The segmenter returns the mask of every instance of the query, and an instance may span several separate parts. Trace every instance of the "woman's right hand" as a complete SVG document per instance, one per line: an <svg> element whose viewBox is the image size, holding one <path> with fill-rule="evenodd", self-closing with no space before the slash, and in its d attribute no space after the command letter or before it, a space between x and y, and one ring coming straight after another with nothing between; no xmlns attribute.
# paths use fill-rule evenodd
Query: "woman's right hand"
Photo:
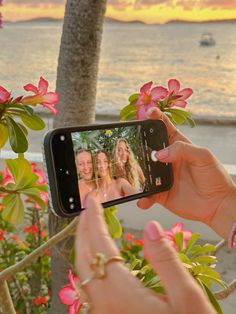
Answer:
<svg viewBox="0 0 236 314"><path fill-rule="evenodd" d="M148 113L148 118L153 119L161 119L166 124L170 143L169 147L157 152L157 159L162 162L169 162L173 163L174 182L172 188L168 191L156 194L138 201L138 206L146 210L155 203L159 203L181 217L200 221L209 225L219 234L226 239L232 225L232 222L236 220L236 187L231 178L222 165L212 153L208 149L197 146L191 143L191 141L178 131L165 114L156 108L152 108Z"/></svg>

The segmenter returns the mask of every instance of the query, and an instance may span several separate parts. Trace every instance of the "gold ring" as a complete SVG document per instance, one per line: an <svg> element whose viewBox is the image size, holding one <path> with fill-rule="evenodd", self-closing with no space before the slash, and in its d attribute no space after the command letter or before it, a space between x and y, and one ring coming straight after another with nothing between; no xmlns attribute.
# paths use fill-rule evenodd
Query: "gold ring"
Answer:
<svg viewBox="0 0 236 314"><path fill-rule="evenodd" d="M82 305L80 309L79 313L84 314L85 314L89 313L89 311L91 308L91 304L87 302L83 302L85 303L82 303Z"/></svg>
<svg viewBox="0 0 236 314"><path fill-rule="evenodd" d="M91 265L90 265L93 271L94 277L95 278L101 279L105 277L106 275L105 266L113 262L122 262L125 260L120 256L113 256L109 258L106 258L104 254L100 253L97 253L94 259L92 260Z"/></svg>

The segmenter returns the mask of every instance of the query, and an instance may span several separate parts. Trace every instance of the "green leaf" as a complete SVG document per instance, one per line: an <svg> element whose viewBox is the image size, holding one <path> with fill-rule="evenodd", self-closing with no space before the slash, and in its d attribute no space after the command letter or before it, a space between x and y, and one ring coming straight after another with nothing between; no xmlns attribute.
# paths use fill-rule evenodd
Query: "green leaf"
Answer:
<svg viewBox="0 0 236 314"><path fill-rule="evenodd" d="M46 208L46 204L45 203L42 199L40 195L40 192L37 187L33 187L35 188L30 188L22 190L19 190L19 192L24 194L31 198L34 201L40 206L40 208L44 210Z"/></svg>
<svg viewBox="0 0 236 314"><path fill-rule="evenodd" d="M171 111L172 118L175 122L177 124L182 124L186 121L186 117L183 115L177 112L173 111ZM170 109L168 109L163 110L166 111Z"/></svg>
<svg viewBox="0 0 236 314"><path fill-rule="evenodd" d="M200 236L200 234L198 233L193 233L189 239L186 244L185 251L186 252L188 252L190 249L191 251L191 249Z"/></svg>
<svg viewBox="0 0 236 314"><path fill-rule="evenodd" d="M214 276L213 276L206 274L199 274L198 277L199 278L203 281L204 279L208 280L212 282L212 281L217 283L223 287L223 288L227 288L228 287L226 283L222 280L217 278Z"/></svg>
<svg viewBox="0 0 236 314"><path fill-rule="evenodd" d="M33 130L41 130L45 128L45 122L36 114L28 115L30 114L21 114L21 119L25 125L29 128Z"/></svg>
<svg viewBox="0 0 236 314"><path fill-rule="evenodd" d="M22 158L17 158L15 159L8 159L7 158L6 163L9 169L13 176L15 183L14 190L18 190L28 188L26 187L31 187L35 184L38 179L38 176L33 172L30 164L26 159Z"/></svg>
<svg viewBox="0 0 236 314"><path fill-rule="evenodd" d="M191 264L191 260L188 256L181 252L178 254L180 259L182 262L182 263Z"/></svg>
<svg viewBox="0 0 236 314"><path fill-rule="evenodd" d="M203 283L202 282L205 291L211 303L215 309L218 314L223 314L222 310L219 303L218 302L216 298L209 288Z"/></svg>
<svg viewBox="0 0 236 314"><path fill-rule="evenodd" d="M187 120L187 122L190 126L191 127L195 127L196 125L195 121L191 118L187 117L186 122Z"/></svg>
<svg viewBox="0 0 236 314"><path fill-rule="evenodd" d="M4 118L6 118L9 134L10 145L15 153L24 153L28 148L28 142L24 133L21 128L11 117L7 116Z"/></svg>
<svg viewBox="0 0 236 314"><path fill-rule="evenodd" d="M115 216L114 212L111 211L110 208L105 208L104 210L104 214L105 220L108 226L109 231L112 237L115 238L120 238L122 234L122 228L120 222L116 216Z"/></svg>
<svg viewBox="0 0 236 314"><path fill-rule="evenodd" d="M6 125L1 123L0 124L0 148L4 146L8 138L8 129Z"/></svg>
<svg viewBox="0 0 236 314"><path fill-rule="evenodd" d="M120 120L127 120L135 117L137 110L136 105L135 107L134 103L130 103L130 104L124 107L120 112Z"/></svg>
<svg viewBox="0 0 236 314"><path fill-rule="evenodd" d="M2 218L7 221L13 224L18 224L23 220L24 214L24 208L23 203L21 199L19 194L9 194L3 198L3 205L4 207L2 211Z"/></svg>
<svg viewBox="0 0 236 314"><path fill-rule="evenodd" d="M32 109L31 107L27 105L23 105L24 109L26 110L28 114L33 115L34 113L33 107Z"/></svg>
<svg viewBox="0 0 236 314"><path fill-rule="evenodd" d="M216 263L216 257L214 256L196 256L198 257L194 257L192 260L192 261L197 262L202 264L206 264L210 263L208 264Z"/></svg>
<svg viewBox="0 0 236 314"><path fill-rule="evenodd" d="M27 138L28 135L28 132L25 126L21 124L18 122L17 123L18 125L21 129Z"/></svg>
<svg viewBox="0 0 236 314"><path fill-rule="evenodd" d="M192 271L194 274L195 275L199 275L197 274L204 275L208 275L215 278L220 280L220 276L218 272L217 272L211 267L207 265L201 264L199 265L195 265L192 267Z"/></svg>
<svg viewBox="0 0 236 314"><path fill-rule="evenodd" d="M135 93L131 95L128 99L128 100L130 103L136 101L138 98L140 94L139 93Z"/></svg>
<svg viewBox="0 0 236 314"><path fill-rule="evenodd" d="M182 250L183 246L183 232L177 232L175 235L175 241L180 251Z"/></svg>

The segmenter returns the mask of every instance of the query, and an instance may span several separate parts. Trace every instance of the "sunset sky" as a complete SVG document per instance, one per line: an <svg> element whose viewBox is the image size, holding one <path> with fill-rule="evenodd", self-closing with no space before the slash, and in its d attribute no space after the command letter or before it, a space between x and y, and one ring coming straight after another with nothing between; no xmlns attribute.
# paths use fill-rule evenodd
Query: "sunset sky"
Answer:
<svg viewBox="0 0 236 314"><path fill-rule="evenodd" d="M164 23L169 20L176 19L182 19L195 21L236 18L236 0L108 0L106 16L126 21L133 20L140 20L149 23ZM9 20L13 21L38 17L46 17L63 18L65 4L66 0L3 0L3 5L0 9L5 20Z"/></svg>

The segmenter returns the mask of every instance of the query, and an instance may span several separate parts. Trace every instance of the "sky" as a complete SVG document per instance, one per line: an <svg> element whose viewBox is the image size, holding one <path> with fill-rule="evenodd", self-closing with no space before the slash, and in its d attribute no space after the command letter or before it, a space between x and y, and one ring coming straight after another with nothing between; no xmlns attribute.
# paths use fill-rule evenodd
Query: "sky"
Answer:
<svg viewBox="0 0 236 314"><path fill-rule="evenodd" d="M107 7L106 16L126 21L135 20L139 20L148 23L164 23L170 20L177 19L183 19L193 21L197 21L236 18L236 0L107 0ZM39 17L46 17L63 18L66 0L3 0L3 5L0 9L3 15L4 19L14 21L34 18Z"/></svg>

